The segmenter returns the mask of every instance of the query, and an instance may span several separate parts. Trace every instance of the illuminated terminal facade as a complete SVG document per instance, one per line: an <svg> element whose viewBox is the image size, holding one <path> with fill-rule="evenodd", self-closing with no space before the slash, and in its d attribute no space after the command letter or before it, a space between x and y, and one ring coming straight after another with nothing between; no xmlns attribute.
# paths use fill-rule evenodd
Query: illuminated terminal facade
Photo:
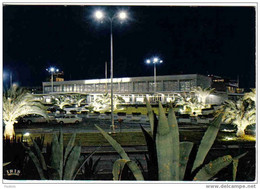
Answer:
<svg viewBox="0 0 260 189"><path fill-rule="evenodd" d="M155 88L154 76L142 77L116 78L113 79L113 91L115 95L120 95L124 99L126 103L134 104L135 103L144 103L144 97L149 98L150 102L155 102L159 100L163 102L167 102L173 100L175 94L178 93L190 92L193 87L200 86L203 88L207 88L212 86L212 78L207 76L196 74L187 74L183 75L174 75L156 76L156 92ZM53 93L52 90L52 82L43 82L43 94L58 94L79 93L88 94L87 101L89 103L95 100L96 96L104 94L106 92L110 92L111 88L111 79L91 79L87 80L76 80L53 82ZM215 103L213 101L220 100L215 98L215 99L209 103Z"/></svg>

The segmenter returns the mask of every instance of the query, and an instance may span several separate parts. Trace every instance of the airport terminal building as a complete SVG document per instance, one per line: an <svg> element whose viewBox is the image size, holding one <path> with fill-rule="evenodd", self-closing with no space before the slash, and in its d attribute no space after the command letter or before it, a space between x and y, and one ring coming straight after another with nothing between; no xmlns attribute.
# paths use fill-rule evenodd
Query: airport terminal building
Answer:
<svg viewBox="0 0 260 189"><path fill-rule="evenodd" d="M155 102L159 100L163 102L167 102L170 101L174 98L174 94L179 93L190 92L193 87L200 86L204 88L212 87L212 78L203 75L195 74L187 74L183 75L174 75L156 76L156 92L155 88L154 76L143 77L113 78L113 91L115 95L120 95L125 101L125 103L135 104L136 103L143 103L145 97L147 97L151 102ZM43 94L49 95L54 94L83 93L88 94L87 99L87 103L93 102L97 95L101 95L106 92L110 92L111 88L111 79L91 79L87 80L81 80L59 81L53 81L53 93L52 90L52 82L43 82ZM215 103L220 100L216 95L213 100L212 98L209 103ZM223 98L223 94L222 96L219 98Z"/></svg>

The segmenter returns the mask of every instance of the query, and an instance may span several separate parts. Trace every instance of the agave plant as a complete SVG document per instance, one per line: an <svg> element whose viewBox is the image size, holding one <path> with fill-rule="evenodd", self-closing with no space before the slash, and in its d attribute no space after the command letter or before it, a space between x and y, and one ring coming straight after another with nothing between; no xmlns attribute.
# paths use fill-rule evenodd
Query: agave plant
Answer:
<svg viewBox="0 0 260 189"><path fill-rule="evenodd" d="M25 146L29 156L32 160L36 167L39 174L41 180L74 180L80 170L84 165L88 159L93 155L95 151L94 151L85 159L80 158L81 146L77 145L74 145L76 136L75 132L71 137L66 147L63 146L63 135L61 132L58 137L55 133L53 137L50 148L50 165L47 165L47 162L40 148L37 144L35 140L32 139L34 149L29 148Z"/></svg>
<svg viewBox="0 0 260 189"><path fill-rule="evenodd" d="M243 137L245 134L245 128L246 130L247 126L252 125L256 123L256 111L255 107L253 108L244 101L246 100L240 99L236 101L228 100L226 100L225 103L222 108L221 111L224 111L223 122L228 124L232 124L236 126L237 126L237 131L236 135L240 137Z"/></svg>
<svg viewBox="0 0 260 189"><path fill-rule="evenodd" d="M201 141L194 161L189 160L190 154L193 148L193 143L188 141L182 142L180 141L179 136L178 124L172 106L168 113L168 118L167 118L160 102L159 106L159 110L158 121L151 108L151 106L148 101L146 101L151 128L152 136L146 131L142 128L142 130L146 139L149 155L149 159L157 160L157 162L149 162L154 165L158 164L158 170L154 169L155 173L149 174L157 174L158 171L158 180L183 180L185 175L189 175L188 180L195 180L203 181L211 179L215 175L221 170L230 164L234 160L238 163L238 159L244 156L245 154L235 158L233 158L229 155L224 156L205 164L205 159L210 149L214 142L218 132L223 114L219 114L217 118L211 122ZM191 163L192 170L186 170L188 162ZM232 167L236 170L237 164ZM237 172L234 170L234 179ZM156 150L156 157L153 151Z"/></svg>
<svg viewBox="0 0 260 189"><path fill-rule="evenodd" d="M38 101L36 101L33 95L28 93L26 90L16 87L18 86L13 85L12 87L3 94L3 119L5 127L4 136L6 138L10 138L11 140L15 134L14 127L14 123L17 123L17 119L20 117L30 114L36 114L40 115L44 117L48 120L48 116L47 115L46 110L42 103Z"/></svg>
<svg viewBox="0 0 260 189"><path fill-rule="evenodd" d="M187 171L186 168L189 161L189 157L193 147L193 142L180 142L179 135L178 124L172 107L170 107L167 118L160 102L159 105L159 110L158 121L152 110L152 108L148 101L146 100L152 135L151 135L142 128L146 139L150 162L148 169L152 167L154 176L155 174L158 180L166 181L176 181L183 180ZM196 155L196 157L192 165L191 173L188 174L192 176L191 179L195 181L205 181L210 179L233 161L233 171L234 175L233 177L235 180L238 161L239 158L243 157L246 153L234 158L229 155L226 155L218 158L206 164L204 162L206 156L214 142L218 132L223 114L220 114L211 124L208 128L202 139ZM116 161L113 166L113 172L114 180L118 180L123 167L127 165L133 173L137 180L143 180L143 176L138 166L132 161L129 158L121 146L110 136L100 128L96 126L107 140L120 155L122 159ZM153 175L149 174L149 169L148 171L148 175Z"/></svg>

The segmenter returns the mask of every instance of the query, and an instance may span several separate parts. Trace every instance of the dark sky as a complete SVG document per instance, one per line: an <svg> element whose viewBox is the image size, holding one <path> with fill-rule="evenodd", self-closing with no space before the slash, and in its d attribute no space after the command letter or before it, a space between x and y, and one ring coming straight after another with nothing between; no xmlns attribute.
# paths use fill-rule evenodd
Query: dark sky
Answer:
<svg viewBox="0 0 260 189"><path fill-rule="evenodd" d="M130 6L126 7L112 6L37 6L5 5L3 9L3 54L4 58L3 69L5 73L12 72L13 80L24 86L41 86L48 75L46 68L53 65L64 71L66 80L105 78L104 63L110 60L110 28L108 22L99 23L91 17L97 8L102 9L111 15L121 9L127 10L130 15L126 23L114 22L113 26L114 46L114 77L153 76L153 67L144 63L146 58L156 55L165 61L157 67L157 75L184 74L195 73L207 75L212 74L237 79L238 75L242 88L255 87L255 7L195 7L185 6L181 7L171 6ZM8 82L8 77L4 81Z"/></svg>

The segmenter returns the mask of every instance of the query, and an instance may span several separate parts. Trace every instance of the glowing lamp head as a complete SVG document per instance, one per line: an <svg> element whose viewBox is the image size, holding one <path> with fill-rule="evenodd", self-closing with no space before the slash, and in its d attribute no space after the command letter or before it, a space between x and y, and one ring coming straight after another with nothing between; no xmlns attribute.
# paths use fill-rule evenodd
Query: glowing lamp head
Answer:
<svg viewBox="0 0 260 189"><path fill-rule="evenodd" d="M163 63L163 60L158 61L161 63Z"/></svg>
<svg viewBox="0 0 260 189"><path fill-rule="evenodd" d="M121 20L125 20L127 17L127 16L126 12L122 11L119 13L119 17Z"/></svg>
<svg viewBox="0 0 260 189"><path fill-rule="evenodd" d="M50 69L50 72L54 72L55 70L54 66L53 68L52 66Z"/></svg>
<svg viewBox="0 0 260 189"><path fill-rule="evenodd" d="M56 72L59 72L59 69L56 69Z"/></svg>
<svg viewBox="0 0 260 189"><path fill-rule="evenodd" d="M159 59L157 57L152 60L154 61L152 62L157 63Z"/></svg>
<svg viewBox="0 0 260 189"><path fill-rule="evenodd" d="M103 19L104 15L102 11L96 11L95 13L95 17L99 20Z"/></svg>
<svg viewBox="0 0 260 189"><path fill-rule="evenodd" d="M146 61L147 64L150 64L151 62L148 58Z"/></svg>

